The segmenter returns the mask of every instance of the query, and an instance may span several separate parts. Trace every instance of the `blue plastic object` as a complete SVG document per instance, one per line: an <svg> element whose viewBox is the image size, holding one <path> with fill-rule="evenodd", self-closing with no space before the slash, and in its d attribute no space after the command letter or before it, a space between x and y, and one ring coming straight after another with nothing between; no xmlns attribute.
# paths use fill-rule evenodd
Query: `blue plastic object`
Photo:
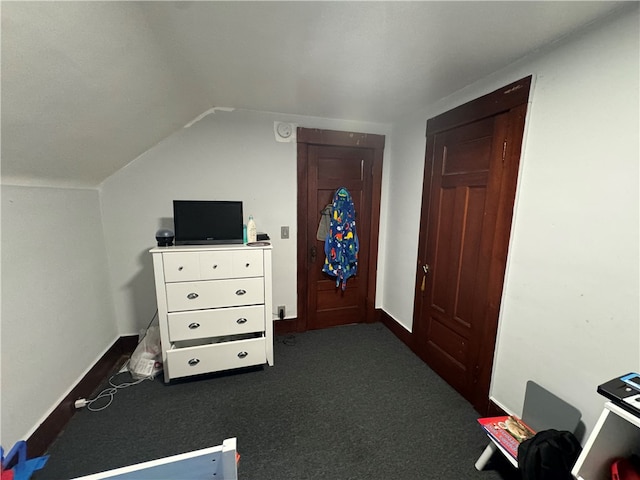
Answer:
<svg viewBox="0 0 640 480"><path fill-rule="evenodd" d="M12 465L13 477L14 480L29 480L34 472L43 468L49 457L48 455L31 459L27 459L27 446L26 441L23 440L16 442L5 458L4 454L4 450L0 445L0 457L3 470L8 470L8 467Z"/></svg>

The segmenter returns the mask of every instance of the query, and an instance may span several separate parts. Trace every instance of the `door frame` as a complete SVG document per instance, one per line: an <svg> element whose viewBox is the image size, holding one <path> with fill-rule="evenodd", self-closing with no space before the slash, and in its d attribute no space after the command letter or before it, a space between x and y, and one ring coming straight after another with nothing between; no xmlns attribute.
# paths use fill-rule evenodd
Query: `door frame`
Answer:
<svg viewBox="0 0 640 480"><path fill-rule="evenodd" d="M295 331L302 332L307 330L308 267L308 248L309 242L306 225L307 217L308 150L310 145L325 146L334 146L360 148L373 150L372 183L372 196L370 234L370 251L368 263L367 291L366 296L366 322L370 323L376 321L375 312L376 280L379 238L380 209L382 178L382 167L385 139L383 135L336 131L332 130L312 129L297 127L297 286L297 315Z"/></svg>
<svg viewBox="0 0 640 480"><path fill-rule="evenodd" d="M527 108L532 78L528 76L490 93L428 120L426 130L426 139L427 143L422 195L423 203L420 221L420 233L416 268L412 338L416 353L426 362L426 354L419 346L418 338L413 337L426 297L421 293L422 266L427 260L421 257L425 252L428 235L432 172L434 161L434 137L438 133L505 112L511 112L506 138L510 140L505 145L503 156L504 168L497 210L494 241L491 249L484 319L479 351L476 364L474 381L476 385L471 403L480 414L487 415L491 406L489 393L495 350L499 316L511 230Z"/></svg>

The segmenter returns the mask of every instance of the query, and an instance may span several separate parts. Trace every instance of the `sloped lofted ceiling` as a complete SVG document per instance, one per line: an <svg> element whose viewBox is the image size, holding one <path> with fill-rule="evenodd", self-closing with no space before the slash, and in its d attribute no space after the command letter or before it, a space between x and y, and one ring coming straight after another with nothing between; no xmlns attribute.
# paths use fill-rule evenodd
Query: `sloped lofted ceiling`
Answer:
<svg viewBox="0 0 640 480"><path fill-rule="evenodd" d="M2 2L2 109L2 183L94 186L206 110L222 106L320 117L390 123L420 106L427 105L623 7L626 2L516 2L161 2L23 2Z"/></svg>

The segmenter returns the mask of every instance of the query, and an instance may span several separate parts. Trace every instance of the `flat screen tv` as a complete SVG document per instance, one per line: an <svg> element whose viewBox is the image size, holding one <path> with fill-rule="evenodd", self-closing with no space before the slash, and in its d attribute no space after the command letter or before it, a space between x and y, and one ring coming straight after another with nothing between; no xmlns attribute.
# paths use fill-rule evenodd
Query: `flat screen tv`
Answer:
<svg viewBox="0 0 640 480"><path fill-rule="evenodd" d="M211 201L189 200L173 200L174 217L175 245L243 244L243 210L241 201Z"/></svg>

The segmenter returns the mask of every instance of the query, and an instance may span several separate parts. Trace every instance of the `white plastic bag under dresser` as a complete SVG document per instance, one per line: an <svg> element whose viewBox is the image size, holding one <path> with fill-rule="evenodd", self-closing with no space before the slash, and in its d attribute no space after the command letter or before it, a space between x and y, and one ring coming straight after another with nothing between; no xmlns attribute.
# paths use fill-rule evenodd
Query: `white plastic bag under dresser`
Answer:
<svg viewBox="0 0 640 480"><path fill-rule="evenodd" d="M244 245L225 245L221 246L183 246L157 247L150 250L153 260L165 383L177 378L267 363L273 366L273 330L272 307L271 245L252 247Z"/></svg>

